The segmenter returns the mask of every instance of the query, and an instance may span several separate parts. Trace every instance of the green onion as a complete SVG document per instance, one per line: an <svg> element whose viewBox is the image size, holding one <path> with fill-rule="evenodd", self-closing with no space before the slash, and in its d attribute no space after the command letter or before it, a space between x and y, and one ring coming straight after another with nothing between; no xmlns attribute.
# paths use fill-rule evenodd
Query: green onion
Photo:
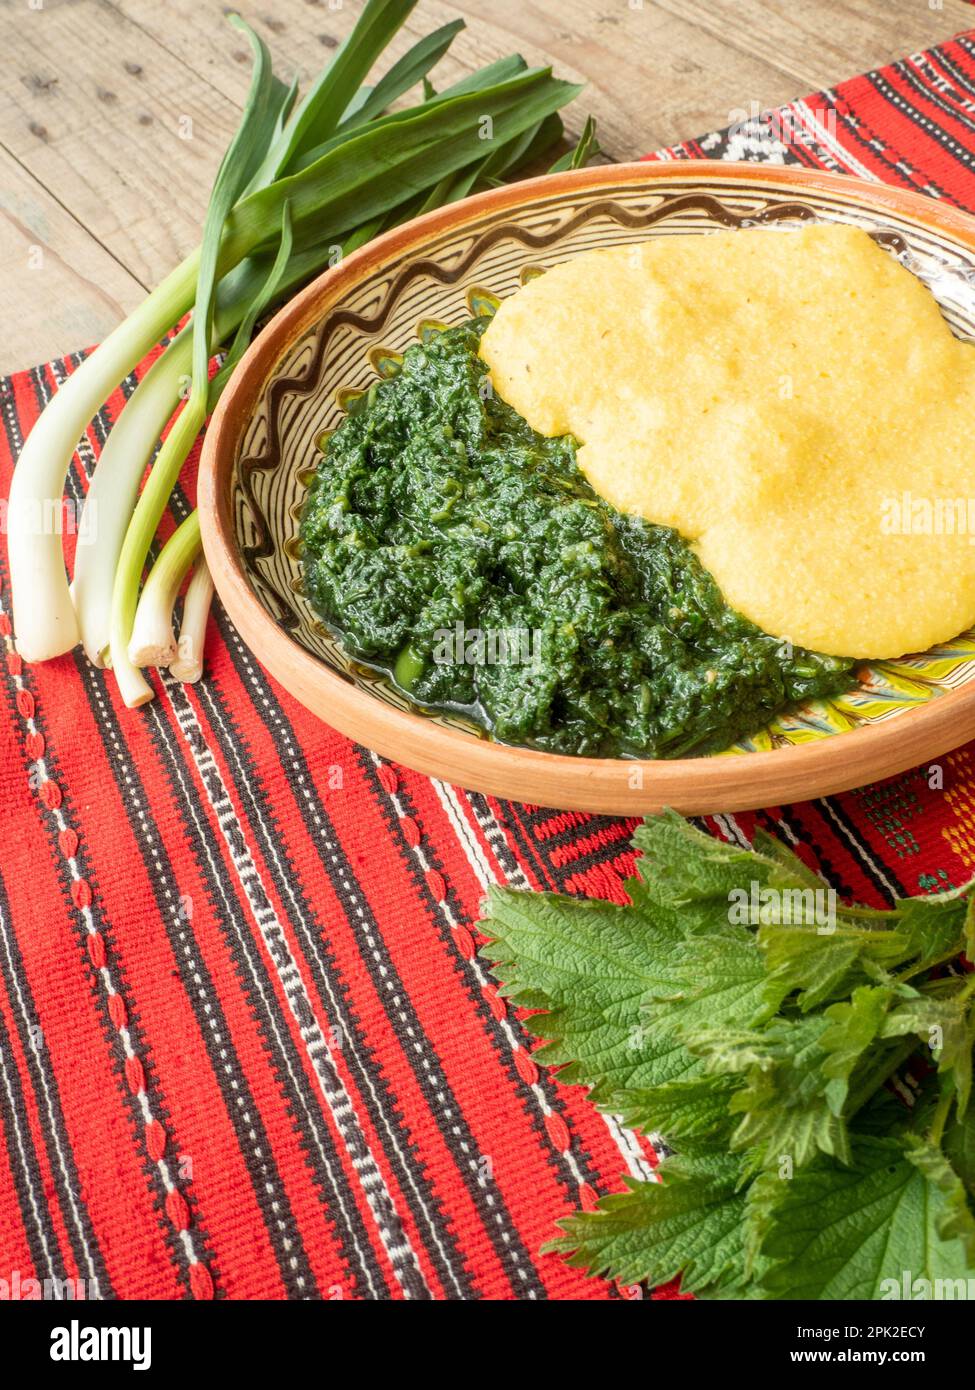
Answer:
<svg viewBox="0 0 975 1390"><path fill-rule="evenodd" d="M163 548L148 577L139 602L128 645L128 659L133 667L169 665L178 655L178 646L172 630L173 608L183 580L200 553L201 536L198 512L193 511L180 525ZM113 649L113 665L122 655Z"/></svg>
<svg viewBox="0 0 975 1390"><path fill-rule="evenodd" d="M558 110L580 90L516 56L501 60L435 94L427 76L463 24L454 20L415 44L370 88L360 84L414 7L416 0L368 0L354 29L302 102L273 75L266 47L236 15L229 18L251 42L255 64L244 114L215 179L200 245L67 380L36 422L15 471L8 509L14 621L18 650L30 662L58 655L82 640L90 660L111 663L126 704L139 704L153 695L138 664L165 661L175 670L196 670L212 585L198 562L183 616L195 625L189 654L174 654L172 604L196 552L190 541L200 528L194 516L185 521L160 555L139 599L143 570L161 517L191 447L265 310L357 245L402 220L497 182L551 147L562 135ZM37 534L36 518L56 511L77 440L119 382L192 309L192 322L175 337L133 393L110 433L88 491L96 543L78 548L74 581L69 592L59 535ZM421 81L425 98L414 107L389 114L388 106ZM221 371L208 380L210 353L235 334ZM140 497L139 486L156 454Z"/></svg>
<svg viewBox="0 0 975 1390"><path fill-rule="evenodd" d="M212 579L205 560L201 558L195 567L185 596L176 659L170 663L170 672L175 678L185 682L194 682L200 679L203 669L203 652L207 619L214 590Z"/></svg>

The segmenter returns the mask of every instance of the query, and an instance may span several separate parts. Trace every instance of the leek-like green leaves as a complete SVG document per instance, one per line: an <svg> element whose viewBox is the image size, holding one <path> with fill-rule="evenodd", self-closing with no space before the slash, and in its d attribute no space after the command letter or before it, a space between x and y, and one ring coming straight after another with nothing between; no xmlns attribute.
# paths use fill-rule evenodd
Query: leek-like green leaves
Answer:
<svg viewBox="0 0 975 1390"><path fill-rule="evenodd" d="M110 658L127 704L140 704L153 693L128 654L143 567L172 488L195 437L245 348L262 313L335 259L409 217L499 182L555 144L563 129L557 112L581 90L511 55L435 93L428 74L464 24L453 20L412 45L371 87L361 83L415 6L416 0L368 0L353 30L303 99L273 74L267 48L237 15L229 16L254 49L254 69L242 119L217 172L198 249L183 262L65 383L39 418L22 452L11 491L9 549L17 646L28 661L45 659L71 649L80 635L92 660ZM77 438L111 392L153 345L192 308L192 321L132 396L106 445L88 495L99 500L99 544L77 559L74 597L69 593L59 535L35 535L16 519L46 512L61 493ZM152 631L171 630L171 615L163 611L195 550L183 544L167 547L166 581L149 584L140 616ZM221 370L209 380L209 353L230 334L236 334ZM140 497L138 485L166 420L175 415ZM209 588L200 576L192 621L199 636ZM390 112L390 105L421 83L423 100L411 108ZM190 397L179 411L188 357L192 365ZM199 641L186 670L198 666Z"/></svg>

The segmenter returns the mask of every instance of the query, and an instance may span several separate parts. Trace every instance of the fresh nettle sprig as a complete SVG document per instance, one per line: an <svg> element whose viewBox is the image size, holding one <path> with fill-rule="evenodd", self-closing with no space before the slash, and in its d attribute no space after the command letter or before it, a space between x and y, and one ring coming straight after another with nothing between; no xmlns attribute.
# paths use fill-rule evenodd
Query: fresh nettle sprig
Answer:
<svg viewBox="0 0 975 1390"><path fill-rule="evenodd" d="M15 469L8 509L14 626L18 651L30 662L56 657L81 642L94 664L112 666L126 705L140 705L154 694L139 668L166 664L179 679L195 679L201 668L201 641L212 589L202 558L198 517L191 513L163 548L140 594L143 575L164 510L193 444L265 310L377 234L417 215L513 177L562 140L561 110L582 88L553 78L550 68L531 69L517 54L494 62L437 93L428 76L464 23L458 18L416 42L371 86L364 80L416 5L416 0L367 0L352 31L304 97L274 76L266 46L237 15L229 19L250 41L255 63L242 119L217 173L199 245L65 382L36 422ZM69 589L60 535L39 529L35 519L57 514L76 443L105 401L147 353L191 311L192 319L167 347L131 395L106 441L85 500L96 525L78 527L95 542L78 545ZM558 167L574 167L597 153L591 121L578 144ZM173 607L186 575L195 565L179 640L173 636ZM227 352L221 371L209 378L209 355L222 345ZM422 83L422 100L401 110L390 108Z"/></svg>
<svg viewBox="0 0 975 1390"><path fill-rule="evenodd" d="M959 1296L957 1281L975 1279L975 1110L970 1105L975 1018L975 976L964 968L975 956L974 900L968 889L900 901L887 911L838 906L824 919L821 881L778 841L757 831L753 852L716 841L671 812L637 829L638 876L626 883L630 905L492 888L481 928L492 940L483 949L509 997L536 1013L527 1024L546 1044L536 1056L560 1069L560 1080L587 1085L596 1104L673 1147L658 1169L660 1182L625 1181L628 1189L560 1222L563 1234L549 1245L575 1265L628 1282L663 1283L680 1274L683 1289L709 1298L846 1299ZM757 920L746 925L730 904L760 901Z"/></svg>

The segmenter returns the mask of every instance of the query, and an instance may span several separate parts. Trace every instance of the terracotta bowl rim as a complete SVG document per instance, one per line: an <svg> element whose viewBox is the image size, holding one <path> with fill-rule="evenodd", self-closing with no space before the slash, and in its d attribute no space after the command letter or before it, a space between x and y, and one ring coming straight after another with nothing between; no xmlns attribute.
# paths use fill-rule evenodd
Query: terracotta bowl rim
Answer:
<svg viewBox="0 0 975 1390"><path fill-rule="evenodd" d="M248 582L236 542L231 505L231 487L240 439L254 408L284 355L350 288L387 259L421 247L433 237L492 211L517 208L566 191L675 180L704 185L762 183L842 195L866 207L906 216L975 250L975 218L920 194L843 175L786 166L694 160L605 165L527 180L489 191L426 214L371 241L320 276L283 306L250 346L219 401L206 432L199 470L198 496L204 551L220 598L248 648L282 685L327 723L381 755L469 789L540 805L634 816L669 806L689 814L752 809L825 795L899 772L948 752L975 736L975 680L885 721L802 744L737 755L670 760L597 759L540 752L473 737L382 702L351 683L292 639L264 608Z"/></svg>

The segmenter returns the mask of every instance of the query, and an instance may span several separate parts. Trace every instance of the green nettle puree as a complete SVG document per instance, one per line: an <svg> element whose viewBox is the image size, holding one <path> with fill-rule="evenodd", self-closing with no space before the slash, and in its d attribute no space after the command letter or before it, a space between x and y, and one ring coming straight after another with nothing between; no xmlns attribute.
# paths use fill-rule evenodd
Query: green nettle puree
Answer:
<svg viewBox="0 0 975 1390"><path fill-rule="evenodd" d="M412 700L437 708L462 708L499 740L573 755L670 757L721 750L796 700L837 693L851 684L851 663L800 649L790 651L727 606L714 582L676 531L618 513L595 494L578 468L573 437L543 438L491 391L477 348L487 320L478 318L408 349L397 375L373 387L331 437L304 506L301 529L305 590L315 609L353 657L387 671Z"/></svg>

